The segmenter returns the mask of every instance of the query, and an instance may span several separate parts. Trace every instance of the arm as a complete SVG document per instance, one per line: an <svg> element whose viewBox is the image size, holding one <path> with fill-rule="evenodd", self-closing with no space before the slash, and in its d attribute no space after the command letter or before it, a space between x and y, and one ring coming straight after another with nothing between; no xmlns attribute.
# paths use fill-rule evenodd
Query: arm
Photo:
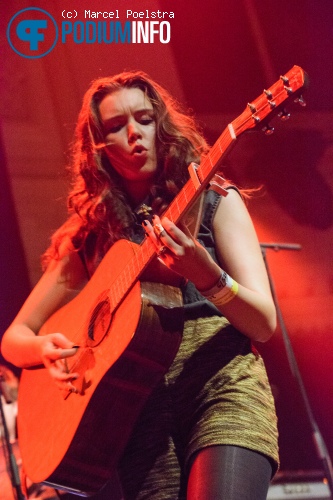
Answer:
<svg viewBox="0 0 333 500"><path fill-rule="evenodd" d="M182 231L166 218L161 219L165 230L159 238L164 246L168 247L168 252L162 256L164 264L193 282L199 291L209 290L217 283L221 275L221 268L229 274L239 285L237 294L230 302L218 307L221 311L236 328L254 340L261 341L267 341L276 329L276 312L260 247L252 221L242 199L236 191L231 188L227 197L222 199L216 212L213 223L213 227L216 251L220 266L213 261L207 251L182 227ZM149 235L154 239L154 230L148 225L146 229ZM155 237L155 243L158 250L161 245ZM156 218L157 224L160 219Z"/></svg>
<svg viewBox="0 0 333 500"><path fill-rule="evenodd" d="M34 288L14 320L3 336L2 345L2 354L9 361L17 366L25 368L43 363L49 368L54 379L59 380L70 380L65 375L62 359L66 356L75 354L76 350L72 348L72 342L59 332L39 337L37 334L40 328L51 315L77 295L87 281L85 270L77 253L68 248L62 248L60 260L52 261L38 283Z"/></svg>
<svg viewBox="0 0 333 500"><path fill-rule="evenodd" d="M230 188L227 197L222 200L217 210L213 225L217 256L222 268L240 285L236 298L226 304L220 309L235 327L255 340L262 341L267 341L276 329L276 312L260 247L252 221L244 203L236 191Z"/></svg>

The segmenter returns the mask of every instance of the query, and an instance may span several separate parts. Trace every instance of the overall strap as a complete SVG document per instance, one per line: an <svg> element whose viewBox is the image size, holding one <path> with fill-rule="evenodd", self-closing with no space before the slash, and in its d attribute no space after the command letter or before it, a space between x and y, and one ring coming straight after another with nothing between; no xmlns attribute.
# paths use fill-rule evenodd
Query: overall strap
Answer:
<svg viewBox="0 0 333 500"><path fill-rule="evenodd" d="M212 178L209 184L207 189L203 191L186 216L184 222L194 238L198 238L197 237L202 219L205 198L209 190L213 190L218 194L222 196L227 196L228 192L226 188L231 185L219 174L215 174Z"/></svg>

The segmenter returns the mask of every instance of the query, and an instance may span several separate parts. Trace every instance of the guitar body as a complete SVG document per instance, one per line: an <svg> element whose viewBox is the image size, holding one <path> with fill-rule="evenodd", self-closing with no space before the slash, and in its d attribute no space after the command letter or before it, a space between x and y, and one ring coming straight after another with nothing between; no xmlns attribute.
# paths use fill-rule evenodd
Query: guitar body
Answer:
<svg viewBox="0 0 333 500"><path fill-rule="evenodd" d="M55 313L43 326L39 334L43 335L53 332L62 332L80 348L74 358L67 358L70 371L79 373L79 379L74 383L79 393L61 393L43 366L22 371L19 392L18 436L24 471L33 482L41 482L85 495L97 492L111 477L117 462L125 447L135 422L149 395L168 369L179 347L183 325L183 311L180 289L156 283L136 283L126 296L114 314L110 314L109 301L109 289L105 290L105 283L112 283L136 252L138 246L122 239L111 248L82 292L68 304Z"/></svg>

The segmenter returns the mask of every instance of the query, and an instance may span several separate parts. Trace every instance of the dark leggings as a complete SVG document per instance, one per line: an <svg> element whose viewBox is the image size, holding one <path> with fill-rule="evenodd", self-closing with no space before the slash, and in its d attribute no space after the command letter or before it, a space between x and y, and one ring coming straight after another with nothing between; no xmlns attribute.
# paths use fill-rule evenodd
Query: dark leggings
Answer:
<svg viewBox="0 0 333 500"><path fill-rule="evenodd" d="M226 445L218 445L205 448L197 453L193 458L188 483L187 500L266 500L268 488L272 473L272 469L269 459L259 453L241 447ZM117 478L113 478L101 492L91 498L91 500L124 500ZM64 500L75 500L79 497L69 494L60 497ZM165 495L161 494L161 498L166 499ZM176 500L174 497L167 500ZM130 498L126 500L134 500Z"/></svg>
<svg viewBox="0 0 333 500"><path fill-rule="evenodd" d="M188 483L187 500L266 500L269 484L272 474L272 467L268 458L261 454L241 447L226 445L220 446L206 447L197 453L193 459Z"/></svg>

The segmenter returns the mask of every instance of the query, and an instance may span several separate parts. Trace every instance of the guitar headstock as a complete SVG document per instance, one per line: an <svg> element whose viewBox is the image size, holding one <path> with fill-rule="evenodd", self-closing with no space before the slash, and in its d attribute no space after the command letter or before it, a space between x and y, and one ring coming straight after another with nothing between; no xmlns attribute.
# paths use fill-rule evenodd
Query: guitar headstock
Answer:
<svg viewBox="0 0 333 500"><path fill-rule="evenodd" d="M235 120L232 123L236 136L250 129L262 129L268 135L272 133L274 129L267 122L277 115L283 120L287 120L290 116L285 109L286 104L291 101L297 102L302 106L306 105L301 93L306 89L308 82L308 77L301 67L295 65L292 68L267 90L264 90L262 94L256 99L248 104L244 112Z"/></svg>

